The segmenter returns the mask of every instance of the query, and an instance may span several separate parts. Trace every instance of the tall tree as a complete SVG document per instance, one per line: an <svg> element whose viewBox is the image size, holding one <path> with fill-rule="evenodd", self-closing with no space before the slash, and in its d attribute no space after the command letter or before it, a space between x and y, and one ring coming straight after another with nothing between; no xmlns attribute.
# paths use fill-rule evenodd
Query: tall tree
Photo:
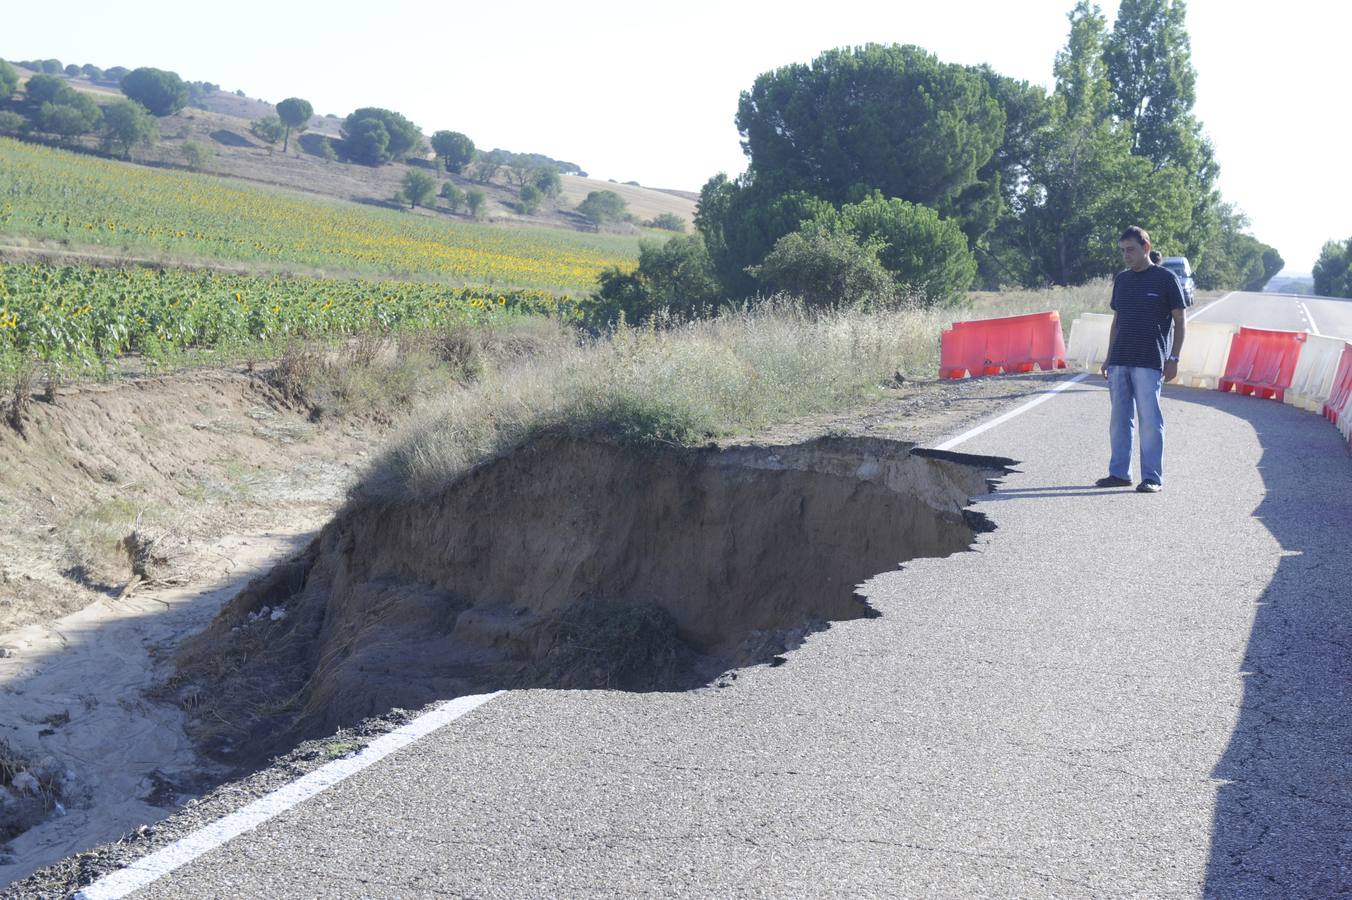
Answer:
<svg viewBox="0 0 1352 900"><path fill-rule="evenodd" d="M187 86L176 73L149 67L143 67L131 71L120 80L120 88L127 97L139 103L155 116L164 117L178 112L186 105L188 94Z"/></svg>
<svg viewBox="0 0 1352 900"><path fill-rule="evenodd" d="M1113 30L1104 43L1103 55L1112 87L1112 108L1115 115L1133 130L1133 152L1149 157L1158 169L1171 161L1185 165L1191 163L1194 150L1186 145L1197 127L1192 115L1195 98L1196 74L1190 59L1190 42L1184 23L1186 8L1184 0L1121 0Z"/></svg>
<svg viewBox="0 0 1352 900"><path fill-rule="evenodd" d="M804 190L837 203L857 199L877 188L886 196L934 206L944 204L973 182L1002 140L1004 114L980 75L963 66L943 63L920 47L872 44L862 47L828 50L808 65L793 64L760 75L740 99L736 121L752 171L775 191Z"/></svg>
<svg viewBox="0 0 1352 900"><path fill-rule="evenodd" d="M104 144L109 149L120 148L124 158L130 158L130 153L133 147L139 145L151 145L158 137L158 121L136 102L126 99L110 102L103 110L104 128Z"/></svg>
<svg viewBox="0 0 1352 900"><path fill-rule="evenodd" d="M1071 285L1118 269L1117 236L1127 224L1143 225L1157 242L1175 241L1187 229L1191 210L1182 172L1174 165L1153 173L1148 159L1131 154L1131 130L1111 116L1111 93L1102 54L1106 23L1096 3L1080 0L1070 14L1071 28L1066 47L1057 55L1051 124L1042 133L1031 165L1024 225L1036 279Z"/></svg>
<svg viewBox="0 0 1352 900"><path fill-rule="evenodd" d="M447 171L451 173L460 173L467 164L475 158L475 146L472 140L462 133L446 130L439 130L432 135L431 142L433 150L442 161Z"/></svg>
<svg viewBox="0 0 1352 900"><path fill-rule="evenodd" d="M381 165L393 159L402 159L409 154L417 151L422 145L423 136L418 127L399 113L384 108L360 108L349 114L340 128L341 133L347 145L348 155L353 159L373 165ZM381 125L379 132L370 125L371 120ZM383 144L379 139L380 130L386 135Z"/></svg>
<svg viewBox="0 0 1352 900"><path fill-rule="evenodd" d="M979 264L979 281L990 290L1004 285L1021 285L1033 283L1027 246L1021 238L1020 220L1024 213L1035 153L1051 122L1054 107L1045 89L1040 86L1002 76L986 64L975 69L986 81L991 94L1001 105L1006 116L1003 140L990 159L977 173L977 182L962 192L943 213L961 224Z"/></svg>
<svg viewBox="0 0 1352 900"><path fill-rule="evenodd" d="M1186 173L1186 182L1191 195L1191 218L1183 249L1197 267L1203 266L1208 247L1222 238L1221 198L1215 188L1218 171L1214 151L1194 113L1196 73L1191 60L1190 40L1185 26L1186 6L1184 0L1121 0L1112 32L1104 42L1103 55L1112 89L1112 112L1132 130L1132 153L1149 159L1156 172L1172 164Z"/></svg>
<svg viewBox="0 0 1352 900"><path fill-rule="evenodd" d="M1345 241L1331 240L1325 243L1313 268L1314 292L1319 295L1331 297L1352 297L1352 237Z"/></svg>
<svg viewBox="0 0 1352 900"><path fill-rule="evenodd" d="M289 136L292 131L302 132L308 128L309 121L313 115L313 108L311 103L298 97L290 97L276 104L277 115L285 129L283 150L285 155L289 146Z"/></svg>

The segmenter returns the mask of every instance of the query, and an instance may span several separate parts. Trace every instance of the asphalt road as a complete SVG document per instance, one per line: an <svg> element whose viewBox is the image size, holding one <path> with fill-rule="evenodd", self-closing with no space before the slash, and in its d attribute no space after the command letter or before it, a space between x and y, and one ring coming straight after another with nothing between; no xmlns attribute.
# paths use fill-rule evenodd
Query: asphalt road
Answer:
<svg viewBox="0 0 1352 900"><path fill-rule="evenodd" d="M1152 496L1088 486L1106 471L1107 395L1096 377L964 444L959 450L1019 457L1024 462L980 508L999 526L970 553L913 563L870 580L864 591L883 616L840 624L812 637L781 666L747 670L729 688L670 694L540 691L510 692L157 882L137 897L692 896L975 896L1326 897L1352 892L1352 519L1352 460L1336 431L1318 417L1270 401L1182 388L1166 390L1168 437L1164 493Z"/></svg>
<svg viewBox="0 0 1352 900"><path fill-rule="evenodd" d="M1233 322L1260 328L1302 331L1352 340L1352 300L1295 295L1246 292L1235 292L1196 315L1194 319L1201 322Z"/></svg>

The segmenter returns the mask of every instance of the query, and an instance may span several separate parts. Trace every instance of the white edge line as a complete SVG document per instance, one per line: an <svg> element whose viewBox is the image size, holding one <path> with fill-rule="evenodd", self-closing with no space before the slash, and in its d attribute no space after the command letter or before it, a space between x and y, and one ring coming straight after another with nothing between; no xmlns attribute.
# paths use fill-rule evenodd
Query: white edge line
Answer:
<svg viewBox="0 0 1352 900"><path fill-rule="evenodd" d="M100 878L74 895L81 900L117 900L152 883L211 850L252 829L494 699L504 692L459 697L438 706L373 741L358 754L331 762L150 854L124 868Z"/></svg>
<svg viewBox="0 0 1352 900"><path fill-rule="evenodd" d="M1298 304L1304 313L1310 332L1316 336L1323 336L1315 324L1313 316L1309 309L1306 305L1304 301L1298 301Z"/></svg>
<svg viewBox="0 0 1352 900"><path fill-rule="evenodd" d="M1231 291L1204 307L1195 311L1190 315L1186 316L1186 321L1191 321L1206 312L1226 301L1239 292L1235 291Z"/></svg>
<svg viewBox="0 0 1352 900"><path fill-rule="evenodd" d="M1077 375L1044 392L1036 398L1020 406L941 444L937 445L934 449L942 451L949 450L958 445L1021 414L1053 397L1058 393L1090 377L1090 373L1086 372Z"/></svg>

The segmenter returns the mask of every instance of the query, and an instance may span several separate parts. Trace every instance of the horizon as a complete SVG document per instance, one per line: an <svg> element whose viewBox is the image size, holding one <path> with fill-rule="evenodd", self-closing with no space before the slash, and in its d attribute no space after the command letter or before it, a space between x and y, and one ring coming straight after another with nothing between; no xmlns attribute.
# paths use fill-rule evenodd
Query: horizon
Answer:
<svg viewBox="0 0 1352 900"><path fill-rule="evenodd" d="M805 3L718 6L698 0L677 11L634 8L609 0L564 9L525 3L508 30L500 27L492 11L431 12L397 0L373 20L354 4L328 4L318 13L299 7L275 8L247 0L226 19L212 18L210 43L195 39L208 26L185 20L179 8L161 0L138 4L135 13L78 0L62 8L62 30L51 28L51 16L30 7L14 10L0 52L8 60L56 58L65 63L156 67L272 103L291 95L311 100L317 114L343 116L360 106L382 106L406 114L428 134L443 129L465 132L480 147L539 153L578 164L594 178L693 192L718 171L738 175L746 165L733 119L739 94L763 71L812 59L828 48L873 43L917 44L947 63L989 64L1003 75L1050 87L1053 59L1067 38L1069 2L1042 0L1024 7L958 0L940 10L880 10L849 0L826 22ZM1250 233L1283 254L1283 275L1308 274L1324 242L1352 233L1343 210L1352 207L1352 186L1322 179L1339 165L1338 143L1352 136L1352 123L1324 114L1319 86L1335 83L1338 37L1352 27L1352 10L1316 8L1312 0L1296 0L1280 18L1233 16L1231 6L1216 2L1189 4L1187 23L1197 77L1196 114L1216 147L1221 195L1250 216ZM1282 120L1255 118L1256 97L1282 96ZM1318 121L1319 138L1297 147L1289 128L1299 121ZM344 68L335 50L352 46L355 32L377 47L353 47L359 65ZM444 54L412 52L443 32L449 36ZM394 26L409 18L421 23L412 46ZM1111 28L1117 3L1102 5ZM1274 160L1291 160L1283 172L1272 174ZM692 71L684 53L698 47Z"/></svg>

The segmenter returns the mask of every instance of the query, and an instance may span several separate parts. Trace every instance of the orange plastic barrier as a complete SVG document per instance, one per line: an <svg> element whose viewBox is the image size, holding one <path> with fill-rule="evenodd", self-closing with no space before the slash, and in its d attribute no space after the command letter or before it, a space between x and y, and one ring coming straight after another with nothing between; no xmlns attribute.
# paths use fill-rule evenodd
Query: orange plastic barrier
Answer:
<svg viewBox="0 0 1352 900"><path fill-rule="evenodd" d="M1283 402L1285 390L1290 389L1301 350L1307 338L1307 333L1260 329L1241 327L1232 341L1227 359L1225 375L1218 381L1217 389L1227 393L1232 387L1238 393Z"/></svg>
<svg viewBox="0 0 1352 900"><path fill-rule="evenodd" d="M1002 372L1030 372L1036 365L1044 370L1067 367L1067 355L1058 311L992 319L957 322L941 333L940 379L958 379L968 375L993 375Z"/></svg>
<svg viewBox="0 0 1352 900"><path fill-rule="evenodd" d="M1331 422L1337 426L1343 416L1352 415L1352 343L1346 343L1340 359L1329 397L1323 406L1322 413Z"/></svg>

